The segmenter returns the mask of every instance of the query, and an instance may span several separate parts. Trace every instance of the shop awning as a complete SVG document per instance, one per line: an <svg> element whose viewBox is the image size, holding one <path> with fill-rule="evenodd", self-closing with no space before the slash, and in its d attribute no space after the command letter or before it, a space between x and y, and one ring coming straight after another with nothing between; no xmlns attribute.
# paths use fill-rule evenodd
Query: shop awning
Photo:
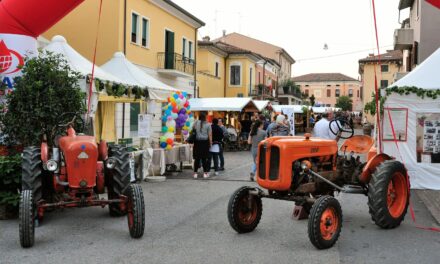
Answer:
<svg viewBox="0 0 440 264"><path fill-rule="evenodd" d="M264 109L265 109L269 102L268 100L253 100L254 103L257 107L259 112L260 110L260 112Z"/></svg>
<svg viewBox="0 0 440 264"><path fill-rule="evenodd" d="M243 110L250 111L258 111L258 108L252 100L251 98L235 98L193 98L189 100L191 108L191 111L228 111L239 112Z"/></svg>
<svg viewBox="0 0 440 264"><path fill-rule="evenodd" d="M294 113L303 113L302 107L303 108L304 106L302 105L272 105L273 110L277 113L281 113L283 108L287 108L294 109Z"/></svg>
<svg viewBox="0 0 440 264"><path fill-rule="evenodd" d="M61 54L67 62L72 70L79 72L82 76L87 76L92 74L92 70L93 64L88 60L80 54L67 43L66 39L62 36L57 35L53 37L51 43L42 50L50 51L56 54ZM123 80L107 72L96 65L95 66L94 73L94 77L104 81L108 81L123 84L130 84Z"/></svg>
<svg viewBox="0 0 440 264"><path fill-rule="evenodd" d="M101 66L101 68L119 78L129 83L134 86L147 87L149 91L150 99L165 101L172 93L177 91L179 91L166 84L165 84L144 72L128 60L122 52L116 52L111 60Z"/></svg>

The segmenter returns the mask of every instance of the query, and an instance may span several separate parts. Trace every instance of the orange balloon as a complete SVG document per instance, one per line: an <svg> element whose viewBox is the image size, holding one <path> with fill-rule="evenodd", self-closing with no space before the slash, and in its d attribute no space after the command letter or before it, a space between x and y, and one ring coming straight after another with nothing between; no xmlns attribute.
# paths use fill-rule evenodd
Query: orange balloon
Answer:
<svg viewBox="0 0 440 264"><path fill-rule="evenodd" d="M166 140L167 144L172 145L173 143L173 139L171 138L169 138Z"/></svg>

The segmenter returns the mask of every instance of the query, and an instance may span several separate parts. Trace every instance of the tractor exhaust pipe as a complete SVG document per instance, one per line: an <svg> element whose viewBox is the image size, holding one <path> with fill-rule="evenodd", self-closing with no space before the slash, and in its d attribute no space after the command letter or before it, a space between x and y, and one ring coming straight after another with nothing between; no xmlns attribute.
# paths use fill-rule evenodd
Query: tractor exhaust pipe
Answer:
<svg viewBox="0 0 440 264"><path fill-rule="evenodd" d="M62 186L67 186L70 184L67 182L61 181L59 177L59 174L55 174L56 183Z"/></svg>

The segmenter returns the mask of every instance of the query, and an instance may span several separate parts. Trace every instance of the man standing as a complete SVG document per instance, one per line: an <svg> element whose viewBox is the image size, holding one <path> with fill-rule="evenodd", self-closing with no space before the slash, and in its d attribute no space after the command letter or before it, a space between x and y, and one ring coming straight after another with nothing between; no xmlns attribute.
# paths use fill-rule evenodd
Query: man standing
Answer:
<svg viewBox="0 0 440 264"><path fill-rule="evenodd" d="M327 112L322 115L322 119L317 122L314 127L313 132L313 136L325 139L330 139L338 141L340 137L340 132L338 127L336 123L337 121L332 123L332 131L337 132L337 135L334 135L330 130L330 126L329 128L330 123L333 119L333 112Z"/></svg>
<svg viewBox="0 0 440 264"><path fill-rule="evenodd" d="M220 153L219 151L220 166L219 170L222 171L224 170L224 159L223 152L224 146L223 141L221 145L220 143ZM226 137L229 135L229 134L226 128L223 123L223 120L221 119L219 119L218 122L219 127L221 128L223 132L223 136Z"/></svg>
<svg viewBox="0 0 440 264"><path fill-rule="evenodd" d="M269 124L266 130L266 137L270 137L270 133L272 129L276 124L276 120L278 115L274 115L272 123Z"/></svg>

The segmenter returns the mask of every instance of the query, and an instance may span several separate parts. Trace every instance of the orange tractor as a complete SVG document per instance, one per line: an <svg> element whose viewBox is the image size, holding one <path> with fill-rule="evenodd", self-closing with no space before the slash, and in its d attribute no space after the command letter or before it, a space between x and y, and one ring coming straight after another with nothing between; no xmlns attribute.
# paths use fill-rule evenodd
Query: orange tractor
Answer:
<svg viewBox="0 0 440 264"><path fill-rule="evenodd" d="M262 198L266 198L292 201L296 204L294 214L303 214L308 217L308 235L311 242L317 249L324 249L332 247L339 237L342 225L342 212L339 202L333 197L335 192L368 195L368 207L373 221L380 227L386 229L394 228L400 225L407 211L410 193L407 172L403 164L389 156L385 154L377 154L373 146L374 140L368 136L353 136L354 132L353 127L341 126L342 122L334 120L330 124L330 130L337 135L332 129L335 122L341 132L348 132L350 136L340 137L346 139L338 154L338 145L336 141L317 138L312 138L309 133L302 137L272 137L261 142L258 147L257 164L257 183L268 191L255 187L241 187L231 196L228 206L228 219L232 228L239 233L245 233L253 231L259 223L262 213ZM365 154L365 162L361 161L359 154Z"/></svg>
<svg viewBox="0 0 440 264"><path fill-rule="evenodd" d="M77 134L73 127L75 123L81 123L84 128L84 122L77 113L67 113L60 116L58 120L71 120L67 123L57 125L51 133L51 141L53 146L49 149L46 135L40 147L28 147L24 149L22 161L22 189L19 210L19 232L21 247L31 247L34 243L34 235L35 225L42 221L45 210L59 208L98 206L104 207L108 204L110 216L118 216L127 215L129 232L132 238L141 238L144 232L145 218L144 196L140 185L130 183L130 175L129 154L124 147L115 145L108 148L105 141L97 145L94 137ZM60 128L65 132L65 136L55 136ZM105 192L107 187L108 200L99 196Z"/></svg>

